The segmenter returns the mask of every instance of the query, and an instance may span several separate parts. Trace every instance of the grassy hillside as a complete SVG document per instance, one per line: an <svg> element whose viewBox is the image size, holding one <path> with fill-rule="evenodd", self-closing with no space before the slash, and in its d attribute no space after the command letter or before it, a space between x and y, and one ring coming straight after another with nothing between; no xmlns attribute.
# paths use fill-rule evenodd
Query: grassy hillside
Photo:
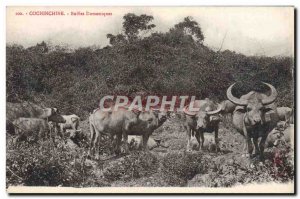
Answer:
<svg viewBox="0 0 300 199"><path fill-rule="evenodd" d="M155 24L149 24L153 18L138 16L128 14L124 16L123 33L116 35L107 34L111 45L101 48L90 47L75 49L71 49L61 46L52 46L43 42L28 48L18 45L7 45L7 101L29 100L60 108L63 113L75 113L83 117L96 107L100 98L108 94L121 94L130 96L139 91L143 91L149 94L166 95L195 95L199 98L209 97L218 101L226 98L226 90L233 82L240 82L235 94L239 95L253 89L260 90L265 88L257 86L260 80L273 84L279 91L278 105L292 106L293 98L293 89L292 68L294 63L292 57L274 57L254 56L250 57L227 50L214 51L208 47L203 45L204 36L198 23L189 18L185 18L183 22L176 25L167 32L163 33L154 31ZM136 20L141 20L146 26L136 27L129 23L132 17ZM147 36L141 36L143 31L147 31Z"/></svg>

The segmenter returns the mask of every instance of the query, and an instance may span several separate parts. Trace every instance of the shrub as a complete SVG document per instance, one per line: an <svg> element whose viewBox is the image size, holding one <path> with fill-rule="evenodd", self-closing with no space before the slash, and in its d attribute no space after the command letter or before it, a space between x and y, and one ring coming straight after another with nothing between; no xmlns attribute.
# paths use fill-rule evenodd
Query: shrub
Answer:
<svg viewBox="0 0 300 199"><path fill-rule="evenodd" d="M71 149L62 145L59 147L54 147L51 142L46 141L41 143L32 145L28 147L22 144L18 149L7 151L7 186L12 185L39 186L71 186L75 187L93 185L101 186L106 184L95 181L90 180L92 179L97 179L92 169L85 166L85 162L86 156L83 148L69 150Z"/></svg>
<svg viewBox="0 0 300 199"><path fill-rule="evenodd" d="M281 183L290 181L294 179L294 169L292 157L289 151L276 149L266 153L266 159L264 164L262 164L255 160L255 159L249 162L249 159L244 157L234 155L226 156L219 156L212 158L209 164L208 172L203 176L199 175L189 183L189 186L221 187L230 187L239 184L258 183L277 182Z"/></svg>
<svg viewBox="0 0 300 199"><path fill-rule="evenodd" d="M120 180L129 180L134 178L138 178L149 175L156 172L159 165L158 166L158 161L156 157L152 154L149 152L136 151L131 154L127 156L121 158L115 161L111 162L109 166L104 170L103 174L105 179L111 182L113 181Z"/></svg>
<svg viewBox="0 0 300 199"><path fill-rule="evenodd" d="M162 171L162 172L165 177L166 182L171 185L173 185L182 186L186 184L188 180L192 179L195 175L200 173L204 173L207 168L205 157L200 153L195 152L191 153L180 152L176 151L178 152L172 152L167 154L163 159L162 166L163 164Z"/></svg>
<svg viewBox="0 0 300 199"><path fill-rule="evenodd" d="M251 90L263 90L260 81L271 83L278 91L279 95L277 101L280 106L293 106L293 82L294 82L292 69L294 62L292 57L269 57L247 56L230 51L216 52L204 45L200 24L187 18L183 22L178 24L165 33L157 32L144 37L140 37L133 40L129 39L124 42L116 43L106 47L96 49L91 47L75 49L68 49L59 47L53 48L44 42L28 48L16 45L7 45L6 49L7 71L7 101L30 100L40 99L45 105L58 107L65 114L74 113L83 118L87 117L89 112L98 106L99 99L106 95L131 95L138 91L145 91L149 94L170 95L194 95L200 99L207 97L218 100L226 99L226 90L233 82L241 82L235 86L233 93L238 96L245 94ZM192 35L185 33L186 27L191 30ZM198 39L194 40L192 36L198 35ZM111 35L110 40L119 36Z"/></svg>

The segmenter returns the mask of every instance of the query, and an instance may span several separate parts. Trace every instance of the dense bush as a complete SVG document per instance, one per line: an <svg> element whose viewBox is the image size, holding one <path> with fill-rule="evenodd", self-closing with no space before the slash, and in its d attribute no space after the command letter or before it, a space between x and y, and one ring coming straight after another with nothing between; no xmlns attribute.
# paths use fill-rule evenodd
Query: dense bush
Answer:
<svg viewBox="0 0 300 199"><path fill-rule="evenodd" d="M128 156L126 156L115 161L109 163L109 166L103 171L104 178L110 182L118 180L130 180L132 179L150 175L156 172L158 168L159 167L157 158L152 154L148 152L136 151L132 153Z"/></svg>
<svg viewBox="0 0 300 199"><path fill-rule="evenodd" d="M266 153L266 160L263 164L256 162L256 160L251 161L247 158L240 156L231 155L227 156L217 156L210 159L209 163L209 167L207 171L204 175L199 174L191 181L190 181L188 186L218 187L231 187L238 184L261 183L274 182L283 183L288 182L294 179L294 172L293 159L291 155L291 151L284 149L272 149Z"/></svg>
<svg viewBox="0 0 300 199"><path fill-rule="evenodd" d="M7 101L30 100L59 108L65 113L75 113L85 118L91 110L97 107L98 101L102 96L110 94L121 94L131 96L136 92L143 91L148 94L171 95L195 95L199 98L210 97L217 100L226 99L226 90L233 82L241 82L234 91L238 95L254 89L264 89L258 86L260 81L270 82L279 90L278 104L286 106L293 106L293 85L292 68L294 64L292 57L262 57L253 56L249 57L228 50L216 52L203 45L204 37L200 25L189 16L165 33L154 31L155 24L151 24L153 16L128 14L124 16L123 32L117 35L108 34L107 36L110 41L110 45L103 48L90 47L76 49L60 46L52 46L44 42L28 48L17 45L7 45L6 49L7 59Z"/></svg>
<svg viewBox="0 0 300 199"><path fill-rule="evenodd" d="M167 154L164 158L162 162L163 167L162 168L162 172L165 178L165 180L169 185L176 186L183 186L197 174L201 173L205 173L208 167L206 157L203 156L203 154L195 152L196 153L191 153L181 152L175 151L177 152L172 152Z"/></svg>
<svg viewBox="0 0 300 199"><path fill-rule="evenodd" d="M7 149L7 156L6 168L7 174L7 186L13 185L38 186L70 186L74 187L87 186L106 186L99 177L96 176L93 168L86 166L86 154L83 148L71 149L64 145L53 146L52 142L45 142L34 145L31 143L30 147L22 145L20 147L13 150Z"/></svg>

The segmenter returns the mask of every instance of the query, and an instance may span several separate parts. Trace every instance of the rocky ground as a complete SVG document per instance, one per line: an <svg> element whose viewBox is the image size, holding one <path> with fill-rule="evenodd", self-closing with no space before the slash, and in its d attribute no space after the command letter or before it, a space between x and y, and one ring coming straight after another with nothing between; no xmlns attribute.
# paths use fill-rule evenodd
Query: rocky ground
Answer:
<svg viewBox="0 0 300 199"><path fill-rule="evenodd" d="M7 152L7 185L21 185L72 186L78 187L97 186L155 186L159 187L163 186L216 187L226 187L248 183L279 182L283 183L293 181L294 179L294 160L292 148L286 145L278 148L269 148L265 150L266 158L264 165L255 159L250 160L242 155L243 145L243 137L236 132L230 125L230 121L222 122L220 128L219 134L221 151L217 153L214 152L213 147L208 147L203 151L194 150L190 152L185 152L187 140L186 135L178 120L174 118L165 123L165 124L154 132L152 139L160 141L160 146L155 147L147 153L139 150L132 150L130 154L117 157L108 153L105 149L102 150L104 154L101 161L90 160L87 156L87 145L89 137L77 145L71 140L67 140L66 143L54 146L50 152L43 152L52 147L48 144L39 147L37 152L32 145L23 145L17 149L11 145L8 137ZM40 179L32 178L32 175L44 175L45 171L52 171L51 166L51 160L59 175L51 173L45 176ZM85 135L89 136L88 121L83 121L80 126ZM213 146L211 136L206 134L207 142L207 146ZM40 161L47 156L54 156L48 160L48 164ZM28 172L32 167L41 170L40 172L34 171ZM56 182L49 181L49 177L54 178L58 178ZM36 153L35 159L26 158L26 154L34 157ZM196 147L197 143L194 138L192 142ZM26 167L25 171L19 168ZM61 173L67 176L62 177Z"/></svg>

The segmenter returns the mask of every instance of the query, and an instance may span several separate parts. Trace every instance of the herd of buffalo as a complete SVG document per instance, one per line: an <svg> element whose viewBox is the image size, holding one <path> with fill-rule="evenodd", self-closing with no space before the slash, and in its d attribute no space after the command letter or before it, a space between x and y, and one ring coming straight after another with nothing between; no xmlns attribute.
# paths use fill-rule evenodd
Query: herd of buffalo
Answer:
<svg viewBox="0 0 300 199"><path fill-rule="evenodd" d="M199 151L203 148L204 139L205 139L204 133L214 133L215 146L216 152L220 151L218 140L218 135L219 125L222 115L230 115L233 125L236 129L245 139L245 155L251 158L258 157L262 162L264 159L264 150L267 139L273 136L273 142L277 143L281 136L280 132L273 130L283 123L287 126L293 123L294 113L293 109L288 107L276 107L276 99L278 94L274 86L267 83L263 83L270 89L269 95L255 91L252 91L238 98L232 94L233 84L227 89L227 99L218 104L207 98L202 100L195 100L193 102L198 111L189 111L187 107L181 112L172 113L165 111L151 109L148 111L131 111L125 108L112 111L105 111L99 108L94 110L89 116L90 136L89 157L99 159L101 142L103 136L109 137L114 145L116 154L121 153L121 142L125 143L125 153L129 153L128 140L128 136L133 135L142 136L142 147L147 151L147 142L154 130L163 125L166 120L173 116L178 116L187 134L187 151L191 150L190 142L193 135L199 143ZM76 114L68 115L61 115L57 108L45 108L29 102L17 103L13 103L7 102L7 107L6 132L14 136L14 141L17 144L31 136L37 140L42 139L52 138L58 135L62 137L66 136L68 131L71 136L80 131L79 126L80 119Z"/></svg>

